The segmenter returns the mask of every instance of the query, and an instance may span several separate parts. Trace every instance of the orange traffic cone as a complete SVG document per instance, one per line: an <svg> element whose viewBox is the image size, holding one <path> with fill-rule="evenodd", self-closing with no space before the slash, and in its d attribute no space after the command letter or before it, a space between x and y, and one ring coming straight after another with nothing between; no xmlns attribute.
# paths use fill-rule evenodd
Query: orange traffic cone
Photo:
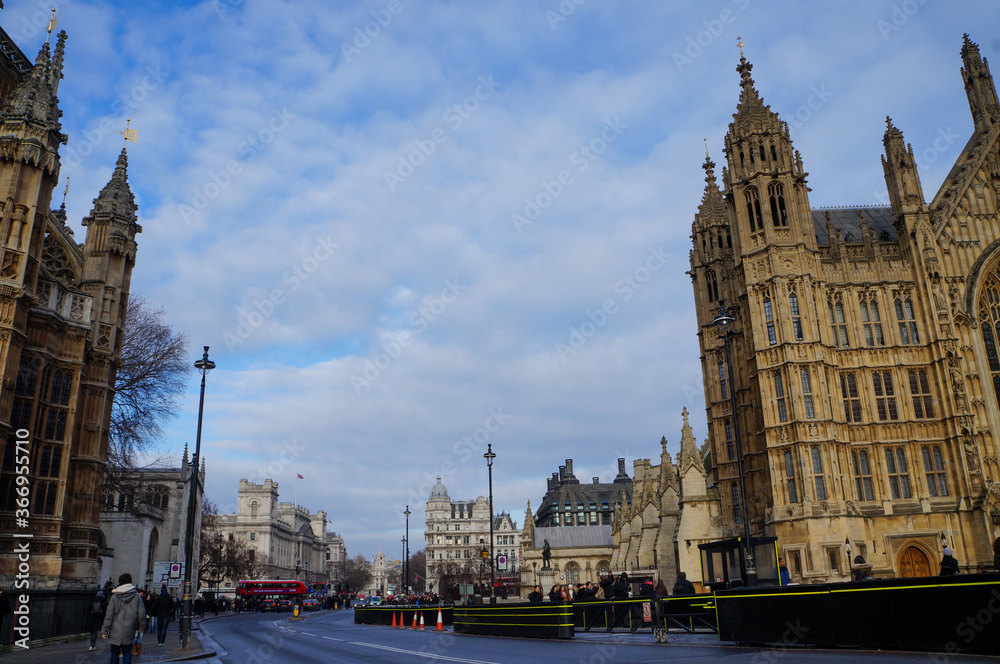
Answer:
<svg viewBox="0 0 1000 664"><path fill-rule="evenodd" d="M412 622L412 626L410 626L414 629L416 629L418 624L417 617L417 611L414 611L413 621Z"/></svg>
<svg viewBox="0 0 1000 664"><path fill-rule="evenodd" d="M397 627L402 628L404 627L404 616L402 610L399 615L399 619Z"/></svg>
<svg viewBox="0 0 1000 664"><path fill-rule="evenodd" d="M436 631L444 631L443 620L442 612L440 606L437 617Z"/></svg>
<svg viewBox="0 0 1000 664"><path fill-rule="evenodd" d="M418 629L423 630L425 629L424 615L421 612L420 618L419 625Z"/></svg>
<svg viewBox="0 0 1000 664"><path fill-rule="evenodd" d="M391 627L396 628L394 627L397 627L396 619L396 615L394 611L392 614L392 620Z"/></svg>

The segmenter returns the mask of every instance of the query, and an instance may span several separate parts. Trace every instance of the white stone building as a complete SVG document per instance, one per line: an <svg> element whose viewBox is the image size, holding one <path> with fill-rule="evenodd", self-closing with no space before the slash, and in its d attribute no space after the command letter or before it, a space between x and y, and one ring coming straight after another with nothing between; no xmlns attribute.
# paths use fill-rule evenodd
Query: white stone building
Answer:
<svg viewBox="0 0 1000 664"><path fill-rule="evenodd" d="M479 565L481 551L489 549L490 535L490 510L487 498L480 496L473 500L451 500L439 477L430 493L425 512L425 546L427 570L427 591L439 592L441 575L448 571ZM494 517L494 555L504 554L510 562L509 566L520 569L522 558L520 548L520 532L508 513L500 513Z"/></svg>
<svg viewBox="0 0 1000 664"><path fill-rule="evenodd" d="M334 585L342 581L348 556L346 546L342 536L332 531L327 531L326 536L327 547L326 554L326 571L330 584Z"/></svg>
<svg viewBox="0 0 1000 664"><path fill-rule="evenodd" d="M236 514L218 515L219 529L223 537L244 540L254 556L267 556L269 567L268 578L299 579L309 584L329 581L326 556L328 549L326 535L327 512L321 510L312 515L307 509L288 502L278 502L278 483L268 478L261 484L255 484L245 479L240 479Z"/></svg>
<svg viewBox="0 0 1000 664"><path fill-rule="evenodd" d="M98 581L101 586L109 579L117 585L118 576L126 572L131 574L136 587L158 590L161 582L167 580L172 588L176 587L178 579L163 579L153 574L157 563L185 562L187 508L190 495L191 468L186 448L180 468L154 468L133 472L119 481L117 489L106 483L101 502L100 527L105 540L101 558L102 562ZM196 587L200 544L201 510L203 494L199 486L195 508L193 582ZM204 486L205 469L204 462L200 471L200 486Z"/></svg>

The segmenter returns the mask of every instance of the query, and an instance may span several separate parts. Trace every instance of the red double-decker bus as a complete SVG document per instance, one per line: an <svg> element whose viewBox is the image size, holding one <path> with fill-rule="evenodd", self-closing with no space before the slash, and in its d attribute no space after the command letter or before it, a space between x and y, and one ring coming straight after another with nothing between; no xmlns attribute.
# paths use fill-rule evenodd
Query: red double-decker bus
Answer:
<svg viewBox="0 0 1000 664"><path fill-rule="evenodd" d="M237 583L236 592L237 596L245 598L254 597L261 597L279 595L287 596L306 595L307 591L305 583L297 580L242 580Z"/></svg>

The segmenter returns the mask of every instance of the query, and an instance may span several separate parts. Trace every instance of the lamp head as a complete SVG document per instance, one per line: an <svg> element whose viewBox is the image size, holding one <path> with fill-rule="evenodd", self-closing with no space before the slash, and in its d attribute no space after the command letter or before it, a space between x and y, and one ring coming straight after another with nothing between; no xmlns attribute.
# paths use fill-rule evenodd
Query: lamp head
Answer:
<svg viewBox="0 0 1000 664"><path fill-rule="evenodd" d="M486 460L487 458L488 465L492 465L493 460L496 456L496 454L492 452L492 443L488 444L488 448L487 452L483 455Z"/></svg>
<svg viewBox="0 0 1000 664"><path fill-rule="evenodd" d="M721 304L719 311L712 320L712 323L716 325L721 335L725 336L731 332L735 318L726 312L725 308Z"/></svg>
<svg viewBox="0 0 1000 664"><path fill-rule="evenodd" d="M198 370L202 371L203 375L207 373L216 367L215 363L208 359L209 346L204 346L203 357L194 363L194 365Z"/></svg>

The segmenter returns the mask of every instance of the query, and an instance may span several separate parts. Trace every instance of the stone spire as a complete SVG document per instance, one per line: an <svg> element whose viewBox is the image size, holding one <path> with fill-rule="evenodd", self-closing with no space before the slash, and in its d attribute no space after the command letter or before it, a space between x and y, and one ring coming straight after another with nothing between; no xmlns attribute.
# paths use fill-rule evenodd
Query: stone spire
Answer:
<svg viewBox="0 0 1000 664"><path fill-rule="evenodd" d="M186 467L189 463L188 454L188 445L189 444L185 443L182 459L182 467Z"/></svg>
<svg viewBox="0 0 1000 664"><path fill-rule="evenodd" d="M51 67L49 73L49 84L54 96L58 93L59 82L63 77L63 62L65 51L65 45L67 34L65 31L61 31L58 36L57 44L52 58Z"/></svg>
<svg viewBox="0 0 1000 664"><path fill-rule="evenodd" d="M703 470L703 465L688 417L689 413L685 407L682 411L683 420L681 442L681 448L678 463L682 476L693 465Z"/></svg>
<svg viewBox="0 0 1000 664"><path fill-rule="evenodd" d="M981 57L978 45L969 39L969 35L965 34L963 38L963 46L961 50L963 65L961 71L976 129L980 131L988 131L996 121L1000 121L1000 109L994 84L988 65L987 60Z"/></svg>
<svg viewBox="0 0 1000 664"><path fill-rule="evenodd" d="M18 86L11 92L4 110L0 118L0 136L4 137L0 145L0 157L37 167L55 178L59 170L58 145L67 143L67 137L61 133L60 118L62 114L58 107L56 96L51 84L51 64L48 44L44 43L37 56L35 64Z"/></svg>
<svg viewBox="0 0 1000 664"><path fill-rule="evenodd" d="M753 65L741 55L740 62L736 69L741 77L741 91L736 113L734 115L734 122L738 129L748 130L753 126L763 128L762 125L771 125L779 129L783 123L778 119L777 114L771 111L769 106L765 104L755 86L751 73Z"/></svg>

